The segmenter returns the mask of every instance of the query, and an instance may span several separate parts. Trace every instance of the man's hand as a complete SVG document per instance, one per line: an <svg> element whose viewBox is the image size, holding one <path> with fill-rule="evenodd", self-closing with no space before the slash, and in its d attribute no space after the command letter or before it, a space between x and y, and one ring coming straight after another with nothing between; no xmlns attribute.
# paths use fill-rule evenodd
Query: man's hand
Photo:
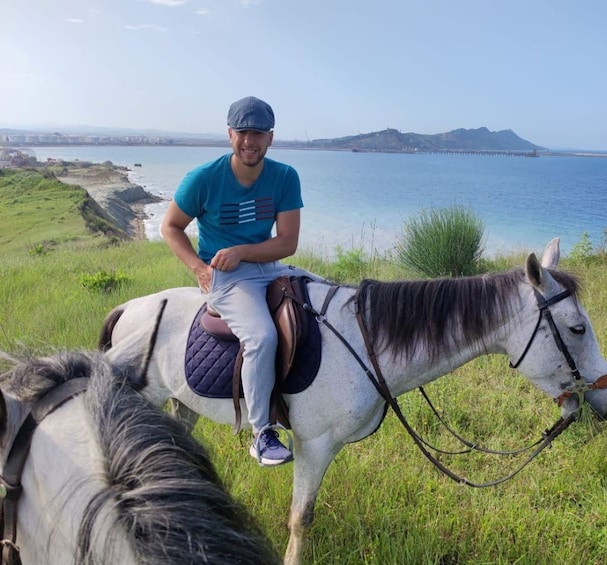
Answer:
<svg viewBox="0 0 607 565"><path fill-rule="evenodd" d="M195 269L194 273L197 279L199 286L204 293L207 294L209 293L211 283L212 275L212 268L208 265L204 264Z"/></svg>
<svg viewBox="0 0 607 565"><path fill-rule="evenodd" d="M217 252L210 263L211 268L215 268L221 271L230 271L238 267L242 259L239 246L222 249Z"/></svg>

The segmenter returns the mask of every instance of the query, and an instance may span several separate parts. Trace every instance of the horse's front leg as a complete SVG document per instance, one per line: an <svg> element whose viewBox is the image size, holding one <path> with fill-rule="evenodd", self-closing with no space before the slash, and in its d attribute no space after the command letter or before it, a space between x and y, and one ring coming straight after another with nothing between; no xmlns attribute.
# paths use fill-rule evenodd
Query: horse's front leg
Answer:
<svg viewBox="0 0 607 565"><path fill-rule="evenodd" d="M306 538L314 519L314 507L322 479L329 465L341 448L327 438L317 438L311 441L299 442L295 439L294 480L293 485L292 502L289 523L290 536L284 560L285 565L301 565Z"/></svg>

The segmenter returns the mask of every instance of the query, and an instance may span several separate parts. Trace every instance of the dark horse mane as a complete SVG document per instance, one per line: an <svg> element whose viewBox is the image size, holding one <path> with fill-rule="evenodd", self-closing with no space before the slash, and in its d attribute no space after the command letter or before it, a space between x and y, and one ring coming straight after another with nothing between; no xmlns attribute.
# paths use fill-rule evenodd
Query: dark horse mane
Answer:
<svg viewBox="0 0 607 565"><path fill-rule="evenodd" d="M62 352L47 358L30 358L21 362L11 371L2 376L2 387L24 401L31 402L62 382L81 376L90 376L90 384L83 398L98 434L101 451L105 456L105 488L97 493L88 505L79 528L76 564L99 564L92 551L96 523L108 508L114 508L117 516L115 530L123 529L141 563L152 564L279 564L281 560L265 536L244 507L230 497L218 477L206 450L188 434L183 424L150 403L127 384L136 368L112 366L102 352ZM112 555L112 535L108 535L104 560Z"/></svg>
<svg viewBox="0 0 607 565"><path fill-rule="evenodd" d="M449 352L451 342L450 337L456 334L463 335L470 345L480 340L502 320L511 315L513 306L520 300L519 286L525 279L524 270L519 268L508 272L466 277L423 280L384 282L363 279L355 298L359 312L365 312L365 323L375 351L390 350L395 357L399 354L409 360L419 348L427 349L433 362L440 353ZM573 275L557 270L549 270L556 281L576 296L579 291L579 282Z"/></svg>

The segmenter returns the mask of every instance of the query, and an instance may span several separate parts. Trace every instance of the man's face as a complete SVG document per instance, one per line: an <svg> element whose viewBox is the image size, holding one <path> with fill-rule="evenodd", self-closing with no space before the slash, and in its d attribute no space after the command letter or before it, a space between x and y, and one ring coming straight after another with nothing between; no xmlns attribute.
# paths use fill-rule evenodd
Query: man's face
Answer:
<svg viewBox="0 0 607 565"><path fill-rule="evenodd" d="M273 132L262 132L255 130L242 130L238 131L228 128L229 138L234 154L241 163L248 167L255 167L262 161L269 147L271 146L273 138Z"/></svg>

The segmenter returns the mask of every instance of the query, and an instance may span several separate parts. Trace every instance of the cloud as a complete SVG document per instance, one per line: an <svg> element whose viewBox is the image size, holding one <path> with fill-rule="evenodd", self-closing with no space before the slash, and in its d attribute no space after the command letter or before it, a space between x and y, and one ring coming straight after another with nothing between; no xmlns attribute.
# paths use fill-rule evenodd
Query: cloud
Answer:
<svg viewBox="0 0 607 565"><path fill-rule="evenodd" d="M205 16L209 14L209 11L205 9L200 9L195 12L196 14L201 16Z"/></svg>
<svg viewBox="0 0 607 565"><path fill-rule="evenodd" d="M166 28L152 24L141 24L137 25L125 24L120 25L125 29L135 31L144 30L164 33L167 31Z"/></svg>
<svg viewBox="0 0 607 565"><path fill-rule="evenodd" d="M84 22L84 20L79 18L69 18L66 20L69 24L70 23L80 24Z"/></svg>
<svg viewBox="0 0 607 565"><path fill-rule="evenodd" d="M189 0L148 0L150 3L158 5L162 5L172 7L181 5L185 4Z"/></svg>
<svg viewBox="0 0 607 565"><path fill-rule="evenodd" d="M249 6L258 5L266 1L267 0L240 0L240 4L243 6L247 7Z"/></svg>

